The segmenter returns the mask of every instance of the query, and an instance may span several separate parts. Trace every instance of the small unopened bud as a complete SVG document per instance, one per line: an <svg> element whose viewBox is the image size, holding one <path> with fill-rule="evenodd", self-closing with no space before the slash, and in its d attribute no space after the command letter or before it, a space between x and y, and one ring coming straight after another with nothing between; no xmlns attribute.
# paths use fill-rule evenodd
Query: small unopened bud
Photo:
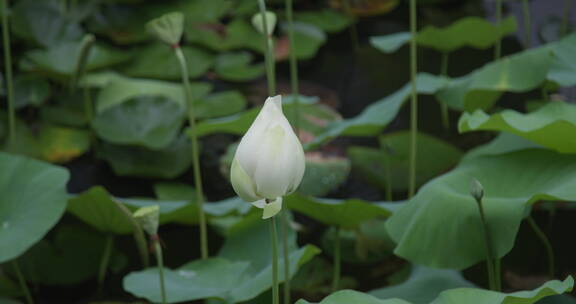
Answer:
<svg viewBox="0 0 576 304"><path fill-rule="evenodd" d="M273 12L267 11L264 14L265 17L263 19L261 13L258 13L253 16L252 21L253 26L257 29L259 33L263 34L266 33L269 37L273 32L276 26L277 18L276 16ZM266 31L264 28L264 20L266 23Z"/></svg>
<svg viewBox="0 0 576 304"><path fill-rule="evenodd" d="M159 221L159 205L154 205L152 206L142 207L134 212L133 217L140 223L142 227L148 234L152 236L156 235L158 231Z"/></svg>
<svg viewBox="0 0 576 304"><path fill-rule="evenodd" d="M181 37L183 33L184 25L184 15L180 12L171 12L173 13L168 13L150 21L146 24L146 28L148 32L160 40L172 46L176 46L179 44Z"/></svg>
<svg viewBox="0 0 576 304"><path fill-rule="evenodd" d="M471 181L470 186L470 194L474 197L477 202L481 202L482 199L484 194L484 190L482 185L477 179L473 178Z"/></svg>

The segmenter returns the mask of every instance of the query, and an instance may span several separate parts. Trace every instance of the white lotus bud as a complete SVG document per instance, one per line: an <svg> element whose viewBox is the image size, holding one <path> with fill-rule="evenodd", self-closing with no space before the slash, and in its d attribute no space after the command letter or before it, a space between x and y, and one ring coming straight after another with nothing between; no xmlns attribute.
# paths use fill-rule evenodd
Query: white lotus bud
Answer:
<svg viewBox="0 0 576 304"><path fill-rule="evenodd" d="M305 161L303 149L299 140L282 111L281 95L273 97L269 97L251 126L241 140L234 157L231 168L231 180L233 188L242 199L248 202L254 202L268 199L269 204L255 203L257 207L264 208L268 216L272 216L281 209L281 200L276 200L295 191L301 182L305 168ZM267 212L267 205L277 212Z"/></svg>

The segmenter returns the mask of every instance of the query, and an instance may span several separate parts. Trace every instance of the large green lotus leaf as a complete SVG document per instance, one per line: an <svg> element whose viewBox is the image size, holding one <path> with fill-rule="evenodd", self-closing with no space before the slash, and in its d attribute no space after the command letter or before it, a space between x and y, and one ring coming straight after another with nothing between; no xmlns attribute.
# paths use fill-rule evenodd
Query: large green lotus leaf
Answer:
<svg viewBox="0 0 576 304"><path fill-rule="evenodd" d="M488 130L508 132L522 137L548 148L564 153L576 153L576 139L573 134L576 134L576 105L571 104L559 101L549 103L537 110L533 112L525 114L512 110L507 110L491 115L479 110L472 113L464 113L459 122L459 132L466 132L484 130Z"/></svg>
<svg viewBox="0 0 576 304"><path fill-rule="evenodd" d="M294 193L284 198L284 202L288 208L306 215L327 225L336 226L349 229L357 228L360 224L368 220L376 218L386 218L392 215L390 211L377 205L373 204L369 202L357 199L340 200L336 199L325 199L308 197L297 193Z"/></svg>
<svg viewBox="0 0 576 304"><path fill-rule="evenodd" d="M265 70L265 67L263 63L252 64L253 58L253 54L246 52L238 52L234 53L221 53L216 59L214 66L215 73L223 80L239 82L253 80L263 75Z"/></svg>
<svg viewBox="0 0 576 304"><path fill-rule="evenodd" d="M310 153L306 155L306 169L300 185L297 190L301 194L318 197L326 195L340 186L346 181L350 172L351 164L349 159L343 157L331 156L327 156L320 153Z"/></svg>
<svg viewBox="0 0 576 304"><path fill-rule="evenodd" d="M20 63L21 68L31 71L42 72L57 78L70 77L75 72L80 53L81 42L68 42L59 44L47 49L30 51L24 54L24 59ZM90 71L118 64L130 59L130 55L125 52L107 47L96 43L91 49L86 65L85 70Z"/></svg>
<svg viewBox="0 0 576 304"><path fill-rule="evenodd" d="M335 122L329 125L326 130L305 146L307 150L315 148L327 141L339 136L373 136L379 134L396 116L402 106L409 96L411 89L410 83L409 83L391 95L377 101L373 103L355 117ZM447 83L447 79L429 74L421 73L417 79L417 88L419 93L424 94L433 94Z"/></svg>
<svg viewBox="0 0 576 304"><path fill-rule="evenodd" d="M164 148L174 141L178 134L183 124L185 116L185 108L173 100L160 96L143 95L124 102L99 113L92 122L92 126L98 137L112 143L127 145L140 145L152 149L160 149Z"/></svg>
<svg viewBox="0 0 576 304"><path fill-rule="evenodd" d="M576 59L573 55L576 51L576 34L572 34L561 40L550 45L550 48L555 56L548 74L548 79L553 81L562 86L572 86L576 84Z"/></svg>
<svg viewBox="0 0 576 304"><path fill-rule="evenodd" d="M471 178L479 180L484 187L483 205L492 236L493 246L496 256L502 257L512 249L519 225L531 203L541 199L554 200L576 200L576 194L576 156L561 154L547 150L537 149L492 156L477 157L463 163L454 170L431 181L422 187L416 195L392 215L387 222L387 227L391 237L398 244L394 253L415 263L431 267L461 269L465 268L485 259L485 246L477 204L469 193Z"/></svg>
<svg viewBox="0 0 576 304"><path fill-rule="evenodd" d="M104 143L98 146L98 155L110 164L115 174L122 176L151 177L168 179L176 177L188 170L192 162L191 155L191 146L189 140L184 136L180 136L168 146L159 150L152 150L136 146L123 146Z"/></svg>
<svg viewBox="0 0 576 304"><path fill-rule="evenodd" d="M510 293L502 293L488 290L471 288L458 288L445 291L435 300L430 304L455 304L466 303L489 304L532 304L545 297L569 292L573 289L574 279L570 276L563 281L554 280L547 282L537 289L529 291L521 291Z"/></svg>
<svg viewBox="0 0 576 304"><path fill-rule="evenodd" d="M193 201L196 197L196 190L190 185L184 183L170 182L162 182L154 184L154 192L156 197L160 200L188 200Z"/></svg>
<svg viewBox="0 0 576 304"><path fill-rule="evenodd" d="M348 148L347 153L352 162L353 170L358 170L367 181L377 186L384 191L386 191L388 182L393 190L399 191L408 189L408 176L410 145L410 131L401 131L385 135L381 137L381 143L386 145L387 149L378 149L366 147L352 146ZM436 176L447 171L458 163L462 155L461 151L451 144L429 135L422 133L418 133L417 138L418 142L416 183L419 186ZM392 180L387 180L388 173Z"/></svg>
<svg viewBox="0 0 576 304"><path fill-rule="evenodd" d="M105 233L126 234L133 232L133 224L119 208L114 200L106 190L99 186L91 188L87 191L69 200L67 210L83 221L96 229Z"/></svg>
<svg viewBox="0 0 576 304"><path fill-rule="evenodd" d="M488 143L474 148L470 150L464 155L463 160L464 161L468 160L475 157L486 155L494 155L503 154L516 151L527 149L539 148L543 148L543 147L522 137L509 133L500 133L497 137Z"/></svg>
<svg viewBox="0 0 576 304"><path fill-rule="evenodd" d="M378 304L410 304L410 303L400 299L390 299L382 300L368 294L352 290L340 290L330 295L319 302L317 304ZM296 304L314 304L303 299L301 299L296 302Z"/></svg>
<svg viewBox="0 0 576 304"><path fill-rule="evenodd" d="M82 129L62 127L51 125L44 125L40 130L37 139L41 159L54 163L64 163L82 155L90 149L90 133L87 131Z"/></svg>
<svg viewBox="0 0 576 304"><path fill-rule="evenodd" d="M135 56L133 61L123 69L123 72L132 77L153 78L171 80L181 80L181 69L180 64L172 48L166 45L158 43L155 43L147 47L141 48ZM214 62L213 55L203 50L192 47L184 46L181 50L186 58L188 71L191 78L195 78L200 76L207 72Z"/></svg>
<svg viewBox="0 0 576 304"><path fill-rule="evenodd" d="M294 37L295 53L297 58L302 59L309 59L314 57L319 49L326 41L326 33L314 25L306 23L300 22L294 22L293 27L294 33ZM288 31L288 27L283 27L286 32Z"/></svg>
<svg viewBox="0 0 576 304"><path fill-rule="evenodd" d="M232 115L243 110L246 105L246 98L239 91L225 91L223 92L213 93L202 98L196 102L195 106L196 118L201 119L214 118L224 116Z"/></svg>
<svg viewBox="0 0 576 304"><path fill-rule="evenodd" d="M539 304L572 304L576 303L576 298L573 297L569 295L554 295L542 299L537 302Z"/></svg>
<svg viewBox="0 0 576 304"><path fill-rule="evenodd" d="M465 279L459 271L436 269L413 265L410 275L410 277L403 283L370 291L369 294L381 299L396 298L402 299L414 304L428 304L438 296L442 292L453 288L470 287L475 286Z"/></svg>
<svg viewBox="0 0 576 304"><path fill-rule="evenodd" d="M351 16L335 10L329 9L321 9L323 10L311 11L303 11L295 13L294 18L297 21L308 23L317 27L324 31L331 33L339 32L343 30L352 24L353 20Z"/></svg>
<svg viewBox="0 0 576 304"><path fill-rule="evenodd" d="M0 191L2 195L0 199L0 247L4 248L0 252L0 263L10 260L20 255L43 237L58 221L64 212L67 199L66 186L69 176L68 171L63 168L21 156L13 155L6 153L0 153Z"/></svg>
<svg viewBox="0 0 576 304"><path fill-rule="evenodd" d="M68 285L80 283L96 276L105 246L106 239L104 235L86 227L80 226L58 226L51 240L43 239L23 255L18 260L25 277L32 282L49 285ZM118 252L113 250L109 266L111 270L117 270L125 265L125 258Z"/></svg>
<svg viewBox="0 0 576 304"><path fill-rule="evenodd" d="M202 136L217 133L227 133L239 135L243 135L248 129L255 119L259 112L260 108L253 108L243 112L225 117L204 120L199 122L196 126L196 132L198 136Z"/></svg>
<svg viewBox="0 0 576 304"><path fill-rule="evenodd" d="M81 38L84 32L81 27L78 21L73 18L68 14L64 14L60 3L56 1L37 1L30 0L26 1L17 1L12 9L11 24L12 30L16 36L28 40L45 47L49 47Z"/></svg>
<svg viewBox="0 0 576 304"><path fill-rule="evenodd" d="M142 95L153 95L162 96L178 103L186 109L186 101L183 87L179 84L164 81L145 79L126 78L112 73L101 73L88 76L88 84L103 88L97 97L96 106L98 112L101 113L107 109ZM191 89L193 100L198 100L202 98L212 90L212 85L205 83L191 83Z"/></svg>
<svg viewBox="0 0 576 304"><path fill-rule="evenodd" d="M553 60L553 55L548 46L529 50L513 55L501 58L486 65L463 77L452 79L448 85L439 91L436 95L440 101L444 102L454 109L472 111L476 109L486 109L492 106L503 92L525 92L533 89L539 86L547 79L547 75Z"/></svg>
<svg viewBox="0 0 576 304"><path fill-rule="evenodd" d="M185 34L188 42L195 43L202 45L219 52L223 52L245 48L253 50L262 53L264 52L264 38L249 22L242 18L235 18L225 26L220 24L207 24L199 23L192 25L192 30L186 31Z"/></svg>
<svg viewBox="0 0 576 304"><path fill-rule="evenodd" d="M480 49L487 49L505 36L516 31L516 22L515 18L511 17L504 19L499 25L495 25L486 19L478 17L466 17L455 22L447 27L441 28L433 26L428 26L424 28L417 33L417 43L422 46L432 48L441 52L452 52L465 46ZM375 37L371 37L370 41L373 46L386 53L393 53L410 40L411 36L409 32L402 32L389 35ZM469 34L474 32L474 36Z"/></svg>

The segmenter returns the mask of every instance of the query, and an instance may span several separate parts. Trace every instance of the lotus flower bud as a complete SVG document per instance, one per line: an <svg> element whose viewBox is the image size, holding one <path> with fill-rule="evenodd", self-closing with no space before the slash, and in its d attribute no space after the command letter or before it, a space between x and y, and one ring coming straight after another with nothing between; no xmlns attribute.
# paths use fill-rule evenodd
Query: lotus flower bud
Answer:
<svg viewBox="0 0 576 304"><path fill-rule="evenodd" d="M273 33L277 22L277 18L275 14L273 12L267 11L263 14L261 13L257 13L253 16L252 21L253 26L257 29L259 33L263 34L265 33L269 36ZM266 22L266 31L264 28L264 22Z"/></svg>
<svg viewBox="0 0 576 304"><path fill-rule="evenodd" d="M282 202L281 197L295 191L301 182L305 168L305 159L302 145L282 111L281 96L279 95L267 99L260 112L242 139L236 151L231 168L231 182L236 193L244 200L248 202L254 202L255 207L264 208L264 217L270 217L280 211Z"/></svg>
<svg viewBox="0 0 576 304"><path fill-rule="evenodd" d="M178 45L180 40L183 33L184 25L184 15L179 12L172 12L152 20L147 23L146 27L149 33L153 35L160 40L170 45Z"/></svg>
<svg viewBox="0 0 576 304"><path fill-rule="evenodd" d="M477 179L473 178L471 181L470 188L470 194L474 197L476 201L480 203L482 199L484 194L484 190L482 185Z"/></svg>

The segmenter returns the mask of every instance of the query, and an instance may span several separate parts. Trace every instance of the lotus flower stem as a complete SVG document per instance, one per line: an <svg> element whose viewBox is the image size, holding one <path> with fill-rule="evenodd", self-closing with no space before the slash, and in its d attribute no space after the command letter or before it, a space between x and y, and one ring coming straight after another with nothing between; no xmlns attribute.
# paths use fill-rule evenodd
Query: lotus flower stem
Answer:
<svg viewBox="0 0 576 304"><path fill-rule="evenodd" d="M149 265L149 260L148 249L146 240L144 232L141 226L132 215L132 214L128 208L118 201L114 201L116 205L119 209L130 222L134 230L133 234L141 259L143 268L147 268Z"/></svg>
<svg viewBox="0 0 576 304"><path fill-rule="evenodd" d="M296 51L294 35L293 8L293 0L286 0L286 4L285 6L288 25L289 49L290 49L289 53L290 75L291 89L293 100L293 118L294 126L297 136L299 133L299 121L300 117L299 112L299 91L298 68L298 64L296 56Z"/></svg>
<svg viewBox="0 0 576 304"><path fill-rule="evenodd" d="M276 221L274 216L269 219L270 227L271 240L272 252L272 280L273 304L279 304L279 295L278 272L278 255L277 236Z"/></svg>
<svg viewBox="0 0 576 304"><path fill-rule="evenodd" d="M409 187L408 196L411 197L414 195L416 186L416 175L417 143L418 119L418 100L416 79L417 67L417 46L416 42L417 22L417 8L416 0L410 0L410 30L411 34L410 47L410 66L411 88L410 133L410 146L409 169Z"/></svg>
<svg viewBox="0 0 576 304"><path fill-rule="evenodd" d="M532 43L531 41L532 37L531 13L531 12L529 0L522 0L523 14L524 24L525 44L526 48L530 48Z"/></svg>
<svg viewBox="0 0 576 304"><path fill-rule="evenodd" d="M477 203L481 221L482 231L484 236L486 251L486 259L488 275L490 289L492 290L499 291L500 289L498 282L499 272L500 271L496 272L499 267L499 260L495 261L494 253L492 245L492 242L487 221L486 220L483 206L482 199L477 197L476 200Z"/></svg>
<svg viewBox="0 0 576 304"><path fill-rule="evenodd" d="M568 34L569 30L569 19L572 6L573 2L573 0L564 0L564 7L563 12L564 12L562 20L561 29L561 36L564 36Z"/></svg>
<svg viewBox="0 0 576 304"><path fill-rule="evenodd" d="M9 11L8 7L7 0L1 0L2 10L2 33L3 43L4 59L7 95L8 107L8 144L11 144L13 142L15 135L15 118L14 95L13 79L12 66L12 60L10 40L10 35L8 18Z"/></svg>
<svg viewBox="0 0 576 304"><path fill-rule="evenodd" d="M268 90L268 96L274 96L276 91L275 67L274 60L275 62L274 50L274 46L272 38L270 35L265 34L265 56L266 70ZM266 10L265 0L258 0L260 13L263 16L265 16ZM263 31L264 33L268 33L268 29L267 18L262 17Z"/></svg>
<svg viewBox="0 0 576 304"><path fill-rule="evenodd" d="M154 246L155 254L157 261L158 268L159 272L159 276L161 295L162 303L165 304L167 303L167 300L165 286L164 275L163 254L158 235L156 235L151 237Z"/></svg>
<svg viewBox="0 0 576 304"><path fill-rule="evenodd" d="M537 236L542 242L546 250L548 258L548 262L549 270L548 274L550 278L555 278L555 257L554 253L553 248L547 236L546 235L535 222L532 216L528 216L526 219L529 224L534 231Z"/></svg>
<svg viewBox="0 0 576 304"><path fill-rule="evenodd" d="M500 25L502 18L502 0L496 0L496 25ZM501 48L502 38L499 38L495 45L494 52L494 56L495 60L496 60L500 59L501 55Z"/></svg>
<svg viewBox="0 0 576 304"><path fill-rule="evenodd" d="M195 112L193 104L193 99L191 87L189 79L188 66L184 55L179 45L175 45L173 48L180 64L181 68L182 80L185 90L188 107L188 118L191 130L191 139L193 166L194 178L196 189L196 199L198 207L199 224L200 232L200 239L201 255L202 259L208 258L208 252L207 229L206 218L204 210L204 198L200 165L199 157L198 138L196 130Z"/></svg>
<svg viewBox="0 0 576 304"><path fill-rule="evenodd" d="M282 244L283 248L284 274L284 283L283 288L284 286L283 295L284 303L287 304L291 303L291 297L290 274L290 270L288 240L289 226L288 209L286 209L281 211L282 222L281 229Z"/></svg>
<svg viewBox="0 0 576 304"><path fill-rule="evenodd" d="M445 130L449 130L449 114L448 105L444 102L440 102L441 109L441 113L443 126ZM442 52L441 65L441 76L445 77L449 77L448 72L449 57L449 53L447 52Z"/></svg>
<svg viewBox="0 0 576 304"><path fill-rule="evenodd" d="M70 83L70 87L72 91L76 90L78 86L78 83L85 73L88 60L90 53L95 41L94 35L88 33L83 39L81 43L80 48L78 59L75 71L73 75ZM84 109L86 118L89 123L93 119L93 110L94 108L88 87L85 86L83 100L84 98Z"/></svg>
<svg viewBox="0 0 576 304"><path fill-rule="evenodd" d="M341 257L340 234L340 229L337 225L335 228L334 245L333 275L332 288L332 292L333 292L337 291L340 284L341 262Z"/></svg>
<svg viewBox="0 0 576 304"><path fill-rule="evenodd" d="M29 289L24 278L17 261L13 260L12 264L13 268L18 280L20 287L22 290L24 294L26 299L26 303L31 304L35 303L34 302Z"/></svg>
<svg viewBox="0 0 576 304"><path fill-rule="evenodd" d="M98 276L98 281L99 289L102 290L102 288L106 274L109 264L110 259L112 252L114 240L114 236L111 234L106 237L106 238L104 246L104 250L100 261Z"/></svg>

